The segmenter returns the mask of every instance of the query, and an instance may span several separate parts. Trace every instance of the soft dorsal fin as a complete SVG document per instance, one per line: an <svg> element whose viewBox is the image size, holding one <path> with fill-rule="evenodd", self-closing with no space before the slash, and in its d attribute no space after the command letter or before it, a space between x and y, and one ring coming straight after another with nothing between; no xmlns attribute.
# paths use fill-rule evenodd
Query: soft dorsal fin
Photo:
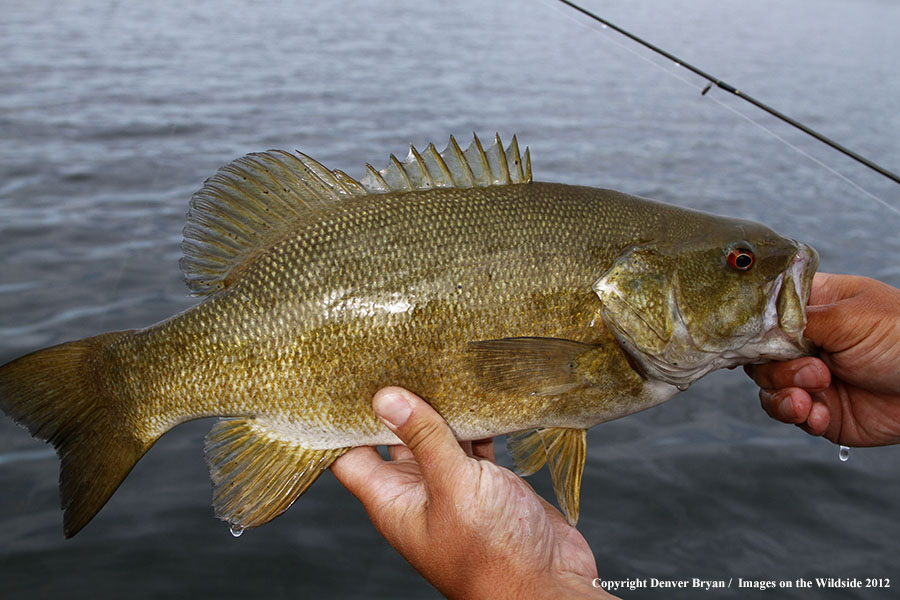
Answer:
<svg viewBox="0 0 900 600"><path fill-rule="evenodd" d="M402 162L392 155L388 166L379 172L367 164L368 173L360 182L338 170L330 170L305 154L274 150L246 155L219 169L191 199L182 246L183 255L180 265L191 293L197 295L209 294L230 285L263 249L279 241L316 213L344 199L355 196L427 190L437 188L468 188L531 182L531 169L528 148L521 156L515 136L505 151L497 134L494 144L485 151L477 136L464 152L453 138L443 152L439 153L432 143L422 154L411 146L408 157Z"/></svg>
<svg viewBox="0 0 900 600"><path fill-rule="evenodd" d="M313 159L301 153L292 154L281 150L270 150L266 152L248 154L219 169L191 199L182 246L183 255L180 265L192 295L205 295L227 286L255 252L280 239L311 213L343 198L367 194L366 190L355 180L340 171L331 171Z"/></svg>

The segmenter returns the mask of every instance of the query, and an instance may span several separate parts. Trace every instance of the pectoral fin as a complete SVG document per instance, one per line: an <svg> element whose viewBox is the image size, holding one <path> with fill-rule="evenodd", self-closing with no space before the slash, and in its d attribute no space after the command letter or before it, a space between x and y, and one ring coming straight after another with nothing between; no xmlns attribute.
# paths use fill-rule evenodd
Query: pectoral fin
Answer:
<svg viewBox="0 0 900 600"><path fill-rule="evenodd" d="M580 489L586 454L586 430L571 428L546 428L524 431L507 437L508 448L513 459L516 472L524 477L538 471L544 463L548 463L559 507L569 523L574 526L578 520L579 510Z"/></svg>
<svg viewBox="0 0 900 600"><path fill-rule="evenodd" d="M347 448L318 450L304 448L295 440L285 438L283 433L262 419L222 419L215 425L206 438L205 451L213 486L213 505L217 517L228 522L236 529L255 527L266 523L285 511Z"/></svg>
<svg viewBox="0 0 900 600"><path fill-rule="evenodd" d="M494 391L513 391L525 394L546 395L559 395L586 385L586 381L579 366L589 354L598 350L599 346L564 339L532 337L515 337L469 343L470 364L473 372L486 389Z"/></svg>

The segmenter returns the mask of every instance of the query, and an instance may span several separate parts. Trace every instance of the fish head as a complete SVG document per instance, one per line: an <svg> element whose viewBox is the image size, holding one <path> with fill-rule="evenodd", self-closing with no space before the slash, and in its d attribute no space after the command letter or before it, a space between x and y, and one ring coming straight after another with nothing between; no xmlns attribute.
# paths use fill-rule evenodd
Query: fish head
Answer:
<svg viewBox="0 0 900 600"><path fill-rule="evenodd" d="M764 225L704 215L706 225L672 229L672 234L626 247L608 270L593 286L601 301L600 316L644 375L683 388L714 369L770 360L784 360L812 353L815 347L802 335L806 324L806 305L819 257L814 248L779 235Z"/></svg>

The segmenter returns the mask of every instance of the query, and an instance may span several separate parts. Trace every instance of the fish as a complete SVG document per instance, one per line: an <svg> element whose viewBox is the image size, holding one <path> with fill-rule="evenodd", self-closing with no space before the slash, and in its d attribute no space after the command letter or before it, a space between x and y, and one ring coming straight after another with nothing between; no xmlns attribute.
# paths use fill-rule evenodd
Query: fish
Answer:
<svg viewBox="0 0 900 600"><path fill-rule="evenodd" d="M190 292L202 299L190 309L149 327L101 334L37 351L0 366L0 409L35 437L53 444L60 459L60 493L65 537L74 536L97 514L144 453L168 430L193 418L220 417L204 441L215 513L235 531L261 526L285 511L339 457L351 447L400 443L371 410L370 398L381 387L398 384L424 397L443 417L460 441L505 435L516 472L526 476L548 466L561 512L573 526L578 518L587 428L661 404L715 369L802 356L815 351L803 333L812 278L819 262L816 251L763 225L666 204L607 189L533 181L529 149L521 153L515 135L505 150L498 134L487 151L477 136L464 151L453 137L441 153L432 144L378 170L368 164L361 180L328 168L303 153L272 150L248 154L220 168L190 200L179 263Z"/></svg>

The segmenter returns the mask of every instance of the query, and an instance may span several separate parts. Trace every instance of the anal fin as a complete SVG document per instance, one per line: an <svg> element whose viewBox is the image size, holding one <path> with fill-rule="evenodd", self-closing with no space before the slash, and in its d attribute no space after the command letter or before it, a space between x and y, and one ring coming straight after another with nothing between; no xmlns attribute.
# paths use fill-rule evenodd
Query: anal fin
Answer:
<svg viewBox="0 0 900 600"><path fill-rule="evenodd" d="M508 448L513 459L516 472L525 477L540 469L544 464L548 464L559 508L570 524L574 526L578 521L581 483L586 455L586 430L573 428L545 428L525 431L508 436L507 440Z"/></svg>
<svg viewBox="0 0 900 600"><path fill-rule="evenodd" d="M277 429L262 419L221 419L209 433L205 442L205 453L213 485L213 506L217 517L229 523L236 529L245 529L265 524L286 510L347 448L318 450L304 448L297 441L280 436Z"/></svg>

